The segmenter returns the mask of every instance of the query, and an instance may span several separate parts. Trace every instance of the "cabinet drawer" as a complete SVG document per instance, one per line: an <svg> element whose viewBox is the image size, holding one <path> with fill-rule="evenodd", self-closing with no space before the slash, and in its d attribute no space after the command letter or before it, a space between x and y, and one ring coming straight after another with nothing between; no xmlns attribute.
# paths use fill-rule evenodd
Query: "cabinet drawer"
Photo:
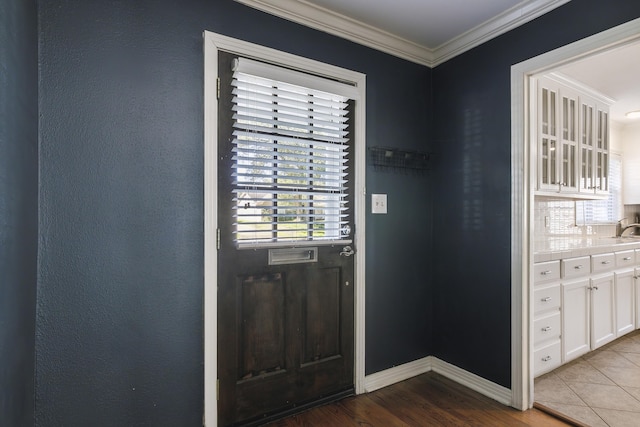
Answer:
<svg viewBox="0 0 640 427"><path fill-rule="evenodd" d="M553 314L538 318L534 322L534 328L533 332L534 338L534 348L536 348L547 341L559 339L560 338L561 322L560 312L559 311Z"/></svg>
<svg viewBox="0 0 640 427"><path fill-rule="evenodd" d="M625 267L629 266L630 267L635 266L635 250L627 250L629 251L615 252L615 263L616 267Z"/></svg>
<svg viewBox="0 0 640 427"><path fill-rule="evenodd" d="M589 275L591 271L590 268L590 259L589 255L584 257L572 258L562 260L562 274L563 278L572 278L584 276Z"/></svg>
<svg viewBox="0 0 640 427"><path fill-rule="evenodd" d="M534 303L534 313L537 314L545 311L554 309L558 310L560 306L561 292L560 283L546 287L536 288L533 293Z"/></svg>
<svg viewBox="0 0 640 427"><path fill-rule="evenodd" d="M607 253L605 254L594 255L591 257L592 265L592 272L595 273L607 271L612 270L615 266L615 258L613 253Z"/></svg>
<svg viewBox="0 0 640 427"><path fill-rule="evenodd" d="M534 352L534 376L536 377L552 370L561 365L561 340L557 340L539 349Z"/></svg>
<svg viewBox="0 0 640 427"><path fill-rule="evenodd" d="M560 260L556 261L543 262L534 264L534 284L542 283L554 280L558 280L560 277Z"/></svg>

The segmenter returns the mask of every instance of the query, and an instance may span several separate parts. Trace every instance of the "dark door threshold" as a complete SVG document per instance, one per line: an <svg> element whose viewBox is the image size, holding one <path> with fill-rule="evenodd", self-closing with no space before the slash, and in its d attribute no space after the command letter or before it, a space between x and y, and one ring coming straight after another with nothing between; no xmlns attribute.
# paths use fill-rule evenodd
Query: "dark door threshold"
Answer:
<svg viewBox="0 0 640 427"><path fill-rule="evenodd" d="M348 388L348 389L304 403L295 405L289 408L273 413L266 414L261 417L235 424L232 426L245 427L254 427L259 426L306 411L306 410L340 400L347 397L355 395L355 389L352 387Z"/></svg>

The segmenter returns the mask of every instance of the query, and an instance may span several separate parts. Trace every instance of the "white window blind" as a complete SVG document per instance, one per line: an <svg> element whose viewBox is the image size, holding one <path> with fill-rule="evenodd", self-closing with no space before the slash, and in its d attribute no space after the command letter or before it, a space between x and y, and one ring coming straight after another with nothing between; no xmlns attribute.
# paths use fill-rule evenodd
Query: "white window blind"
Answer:
<svg viewBox="0 0 640 427"><path fill-rule="evenodd" d="M234 62L233 87L233 165L235 238L238 245L252 245L345 240L349 238L348 173L349 166L348 109L348 96L325 91L346 86L347 91L352 89L341 83L241 58Z"/></svg>
<svg viewBox="0 0 640 427"><path fill-rule="evenodd" d="M620 155L611 154L609 162L609 196L604 200L582 201L576 203L576 225L613 224L622 218L622 201L621 197L622 173L622 160Z"/></svg>

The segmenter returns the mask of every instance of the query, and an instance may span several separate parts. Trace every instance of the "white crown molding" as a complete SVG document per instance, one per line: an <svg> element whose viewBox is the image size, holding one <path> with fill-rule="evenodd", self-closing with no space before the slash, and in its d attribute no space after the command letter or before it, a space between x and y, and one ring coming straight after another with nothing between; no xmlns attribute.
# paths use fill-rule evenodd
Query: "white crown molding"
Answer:
<svg viewBox="0 0 640 427"><path fill-rule="evenodd" d="M431 50L418 44L319 6L309 3L304 0L234 0L248 6L308 27L316 29L401 58L431 67L433 54Z"/></svg>
<svg viewBox="0 0 640 427"><path fill-rule="evenodd" d="M526 0L488 21L449 41L434 49L419 44L303 0L234 0L245 5L294 22L352 41L413 62L431 67L438 65L481 44L510 30L526 23L566 3L571 0Z"/></svg>
<svg viewBox="0 0 640 427"><path fill-rule="evenodd" d="M525 0L501 14L447 42L433 50L433 56L432 61L434 67L452 58L507 32L543 15L556 8L570 1L571 0Z"/></svg>

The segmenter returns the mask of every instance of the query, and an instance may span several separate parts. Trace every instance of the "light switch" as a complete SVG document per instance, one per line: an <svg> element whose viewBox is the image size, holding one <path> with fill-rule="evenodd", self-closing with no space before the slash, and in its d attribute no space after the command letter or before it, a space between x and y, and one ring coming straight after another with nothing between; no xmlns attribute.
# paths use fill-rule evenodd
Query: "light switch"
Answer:
<svg viewBox="0 0 640 427"><path fill-rule="evenodd" d="M372 194L372 214L387 214L387 194Z"/></svg>

